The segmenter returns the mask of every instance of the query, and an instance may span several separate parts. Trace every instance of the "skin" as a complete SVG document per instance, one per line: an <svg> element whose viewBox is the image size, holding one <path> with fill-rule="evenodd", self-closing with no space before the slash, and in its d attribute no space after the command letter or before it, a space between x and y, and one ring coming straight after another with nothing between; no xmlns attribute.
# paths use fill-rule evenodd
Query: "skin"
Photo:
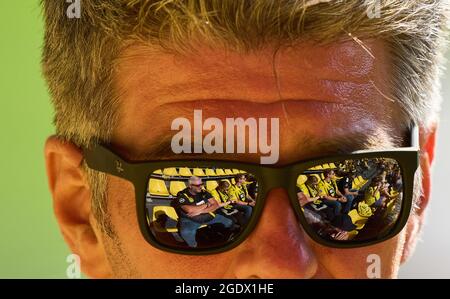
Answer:
<svg viewBox="0 0 450 299"><path fill-rule="evenodd" d="M390 72L390 63L382 43L377 41L364 41L371 51L375 59L353 41L321 47L305 43L280 49L273 62L273 49L269 47L253 53L244 54L199 46L200 53L179 56L146 46L133 46L123 53L116 74L116 87L122 94L119 120L112 141L112 148L129 159L139 160L148 157L171 158L167 149L157 154L149 154L160 140L171 136L170 123L176 117L193 118L193 109L203 109L203 118L214 116L222 120L228 117L280 117L280 156L278 165L354 149L343 141L355 135L364 140L364 148L383 148L400 145L391 143L391 137L403 137L405 133L398 119L399 107L378 92L388 93L388 87L383 81ZM405 261L412 251L422 225L430 192L430 167L434 154L435 127L421 129L420 139L423 194L416 214L411 216L405 229L395 237L378 245L352 249L333 249L317 244L310 239L298 224L288 198L287 191L279 188L271 190L267 196L264 210L256 228L244 242L232 250L219 254L200 257L203 265L215 265L198 267L199 257L168 253L152 247L144 239L139 231L135 209L133 184L109 175L108 194L108 211L117 237L114 241L100 231L91 211L90 187L80 166L83 158L80 149L69 143L63 143L51 136L45 146L46 167L56 216L63 235L71 250L80 256L82 272L91 277L219 278L365 278L368 264L366 260L369 254L378 254L381 259L381 277L386 278L396 277L401 263ZM228 154L192 155L188 158L223 159L259 163L259 154ZM274 64L278 79L274 78Z"/></svg>

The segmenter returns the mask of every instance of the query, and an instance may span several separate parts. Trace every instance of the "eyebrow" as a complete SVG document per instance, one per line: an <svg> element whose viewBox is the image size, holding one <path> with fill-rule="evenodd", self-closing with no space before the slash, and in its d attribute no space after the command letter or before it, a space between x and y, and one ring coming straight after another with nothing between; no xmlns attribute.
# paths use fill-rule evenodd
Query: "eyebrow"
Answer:
<svg viewBox="0 0 450 299"><path fill-rule="evenodd" d="M284 164L300 161L311 160L317 158L325 157L331 155L349 154L357 150L376 149L383 149L402 146L396 138L390 140L376 139L368 132L356 132L343 136L339 135L324 139L310 133L306 133L297 141L298 147L309 149L299 151L299 158ZM130 161L136 162L143 161L193 159L206 160L221 160L241 162L247 161L233 158L242 153L231 153L230 158L226 158L226 153L215 153L211 154L203 153L188 153L176 154L172 152L171 147L172 136L166 134L155 138L155 142L151 146L144 154L130 157ZM220 155L219 159L216 155ZM280 144L283 142L280 139Z"/></svg>

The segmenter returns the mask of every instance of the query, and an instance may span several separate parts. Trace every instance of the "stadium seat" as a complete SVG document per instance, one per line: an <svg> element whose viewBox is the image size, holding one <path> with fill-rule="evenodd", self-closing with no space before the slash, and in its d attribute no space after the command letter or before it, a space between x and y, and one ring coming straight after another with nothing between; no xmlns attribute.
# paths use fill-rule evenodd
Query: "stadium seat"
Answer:
<svg viewBox="0 0 450 299"><path fill-rule="evenodd" d="M183 168L179 168L179 174L180 176L184 176L188 177L192 176L192 173L190 169L186 167L181 167Z"/></svg>
<svg viewBox="0 0 450 299"><path fill-rule="evenodd" d="M178 175L177 171L175 167L170 167L172 168L165 168L163 171L163 175L168 176L178 176Z"/></svg>
<svg viewBox="0 0 450 299"><path fill-rule="evenodd" d="M358 209L352 209L348 214L348 215L351 219L353 224L355 225L357 230L359 230L363 228L367 221L368 221L369 217L360 216L357 210Z"/></svg>
<svg viewBox="0 0 450 299"><path fill-rule="evenodd" d="M304 184L307 180L307 176L305 175L302 175L298 176L297 183L297 185L300 189L300 186Z"/></svg>
<svg viewBox="0 0 450 299"><path fill-rule="evenodd" d="M223 169L216 169L216 173L218 176L222 176L226 174L225 173Z"/></svg>
<svg viewBox="0 0 450 299"><path fill-rule="evenodd" d="M178 220L178 216L174 208L170 206L154 206L153 208L153 212L152 221L155 221L156 219L156 214L158 211L162 211L169 217L177 221Z"/></svg>
<svg viewBox="0 0 450 299"><path fill-rule="evenodd" d="M356 177L354 181L354 183L355 189L359 189L363 187L367 182L367 180L365 180L361 175L357 177Z"/></svg>
<svg viewBox="0 0 450 299"><path fill-rule="evenodd" d="M387 203L385 212L384 213L383 218L387 217L387 216L393 212L395 205L394 206L395 200L396 199L393 199L391 200Z"/></svg>
<svg viewBox="0 0 450 299"><path fill-rule="evenodd" d="M327 169L332 168L328 165L330 164L323 164L322 167L323 169Z"/></svg>
<svg viewBox="0 0 450 299"><path fill-rule="evenodd" d="M208 192L210 192L215 189L218 185L217 181L213 180L209 180L207 181L206 182L206 188Z"/></svg>
<svg viewBox="0 0 450 299"><path fill-rule="evenodd" d="M148 190L150 194L150 195L163 196L169 196L169 193L166 186L164 181L163 180L155 179L151 178L149 181L149 185Z"/></svg>
<svg viewBox="0 0 450 299"><path fill-rule="evenodd" d="M155 222L157 219L156 215L159 214L163 213L164 214L175 222L179 221L178 220L178 216L173 207L167 206L154 206L153 209L152 216L152 220L153 226L157 231L162 232L169 232L174 233L178 232L177 226L169 228L161 227L158 222Z"/></svg>
<svg viewBox="0 0 450 299"><path fill-rule="evenodd" d="M365 177L359 176L362 183L361 187L365 185L365 184L369 181L367 180L363 178Z"/></svg>
<svg viewBox="0 0 450 299"><path fill-rule="evenodd" d="M360 189L360 181L358 177L357 177L353 180L352 185L352 189Z"/></svg>
<svg viewBox="0 0 450 299"><path fill-rule="evenodd" d="M194 168L193 171L193 175L196 176L200 177L205 176L206 176L203 170L204 169L198 168Z"/></svg>
<svg viewBox="0 0 450 299"><path fill-rule="evenodd" d="M358 230L354 230L349 232L348 231L349 240L353 239L355 237L357 237L355 236L359 233Z"/></svg>
<svg viewBox="0 0 450 299"><path fill-rule="evenodd" d="M207 170L206 168L205 174L208 176L216 176L216 172L212 169L208 168Z"/></svg>
<svg viewBox="0 0 450 299"><path fill-rule="evenodd" d="M159 169L153 172L155 174L161 174L162 175L163 174L161 169Z"/></svg>
<svg viewBox="0 0 450 299"><path fill-rule="evenodd" d="M231 178L231 182L232 184L236 184L235 179L233 178Z"/></svg>
<svg viewBox="0 0 450 299"><path fill-rule="evenodd" d="M231 169L226 169L224 170L226 175L233 175L233 173Z"/></svg>
<svg viewBox="0 0 450 299"><path fill-rule="evenodd" d="M335 164L333 163L329 163L330 168L332 169L336 169L337 168Z"/></svg>
<svg viewBox="0 0 450 299"><path fill-rule="evenodd" d="M170 184L170 194L174 196L175 196L179 193L178 192L186 188L186 184L182 181L171 181Z"/></svg>
<svg viewBox="0 0 450 299"><path fill-rule="evenodd" d="M239 172L239 170L237 169L232 169L233 174L238 174Z"/></svg>

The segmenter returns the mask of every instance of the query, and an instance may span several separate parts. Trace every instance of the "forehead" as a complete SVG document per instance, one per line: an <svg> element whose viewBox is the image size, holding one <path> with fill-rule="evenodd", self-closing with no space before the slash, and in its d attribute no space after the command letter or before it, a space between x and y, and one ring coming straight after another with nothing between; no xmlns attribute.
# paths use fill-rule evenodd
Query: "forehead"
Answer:
<svg viewBox="0 0 450 299"><path fill-rule="evenodd" d="M389 116L394 114L398 106L384 96L390 93L388 82L390 72L387 53L382 42L367 40L364 47L354 41L350 41L321 46L308 43L302 43L277 49L271 47L247 53L241 53L220 48L198 47L194 51L181 54L175 54L149 46L133 45L123 52L117 63L115 86L120 96L120 106L119 123L114 135L114 142L136 156L142 156L158 140L166 140L171 132L171 123L175 118L184 117L193 121L193 109L202 109L204 118L213 117L223 120L228 117L263 117L267 118L276 117L280 119L280 160L295 148L301 148L306 156L314 154L304 147L305 143L316 143L343 135L360 134L370 135L378 132L378 136L389 138L379 132L382 128L396 125Z"/></svg>
<svg viewBox="0 0 450 299"><path fill-rule="evenodd" d="M173 102L186 101L189 94L195 94L196 100L231 99L271 102L277 99L308 99L321 100L329 102L348 98L355 95L367 96L373 80L378 79L378 75L386 70L386 53L381 42L367 41L364 48L352 40L324 46L305 43L278 48L270 47L248 53L241 53L219 48L197 47L193 51L176 54L144 46L129 47L118 60L116 87L123 97L140 97L139 105L158 105ZM384 82L376 82L380 85Z"/></svg>

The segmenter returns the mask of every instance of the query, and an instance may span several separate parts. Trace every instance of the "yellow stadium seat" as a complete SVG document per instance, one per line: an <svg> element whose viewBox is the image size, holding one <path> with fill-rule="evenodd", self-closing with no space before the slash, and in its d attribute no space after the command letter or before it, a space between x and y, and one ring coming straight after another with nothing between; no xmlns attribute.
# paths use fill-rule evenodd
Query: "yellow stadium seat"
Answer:
<svg viewBox="0 0 450 299"><path fill-rule="evenodd" d="M156 216L157 214L161 214L161 212L171 218L175 221L178 221L178 216L173 207L167 206L154 206L153 209L152 221L154 229L160 232L170 232L174 233L179 231L176 227L170 228L166 228L162 227L157 223L159 222L154 222L157 220Z"/></svg>
<svg viewBox="0 0 450 299"><path fill-rule="evenodd" d="M212 169L208 168L207 170L206 168L205 174L208 176L216 176L216 172Z"/></svg>
<svg viewBox="0 0 450 299"><path fill-rule="evenodd" d="M206 181L206 189L210 192L215 189L218 185L217 181L213 180L208 180L210 181Z"/></svg>
<svg viewBox="0 0 450 299"><path fill-rule="evenodd" d="M362 188L367 181L368 180L366 180L361 176L357 176L359 177L355 178L354 183L356 180L356 183L355 184L357 189L358 189Z"/></svg>
<svg viewBox="0 0 450 299"><path fill-rule="evenodd" d="M232 184L236 184L236 182L234 178L231 178L231 182Z"/></svg>
<svg viewBox="0 0 450 299"><path fill-rule="evenodd" d="M239 174L239 170L237 169L232 169L233 174Z"/></svg>
<svg viewBox="0 0 450 299"><path fill-rule="evenodd" d="M305 175L299 175L297 181L297 186L299 187L307 181L307 176Z"/></svg>
<svg viewBox="0 0 450 299"><path fill-rule="evenodd" d="M361 176L360 175L360 179L362 183L363 186L365 184L369 181L365 179Z"/></svg>
<svg viewBox="0 0 450 299"><path fill-rule="evenodd" d="M225 169L224 172L225 170L225 174L229 175L233 175L233 173L231 169Z"/></svg>
<svg viewBox="0 0 450 299"><path fill-rule="evenodd" d="M395 200L396 199L393 199L391 200L387 203L385 212L384 213L383 218L387 217L387 216L393 212L395 205L394 206Z"/></svg>
<svg viewBox="0 0 450 299"><path fill-rule="evenodd" d="M314 168L317 170L322 170L323 169L322 165L319 165Z"/></svg>
<svg viewBox="0 0 450 299"><path fill-rule="evenodd" d="M156 219L156 215L158 211L161 211L169 217L175 220L178 220L178 216L174 208L170 206L154 206L153 209L152 221L155 221Z"/></svg>
<svg viewBox="0 0 450 299"><path fill-rule="evenodd" d="M170 167L172 168L165 168L163 171L163 175L168 176L178 176L178 175L177 171L175 167Z"/></svg>
<svg viewBox="0 0 450 299"><path fill-rule="evenodd" d="M330 168L334 169L337 168L335 164L333 163L329 163Z"/></svg>
<svg viewBox="0 0 450 299"><path fill-rule="evenodd" d="M360 216L357 209L352 209L348 214L348 215L351 219L353 224L355 225L357 230L359 230L363 228L367 221L368 221L369 217Z"/></svg>
<svg viewBox="0 0 450 299"><path fill-rule="evenodd" d="M194 168L193 171L193 175L196 176L200 177L205 176L206 176L203 170L204 169L198 168Z"/></svg>
<svg viewBox="0 0 450 299"><path fill-rule="evenodd" d="M225 173L223 169L216 169L216 174L219 176L225 175Z"/></svg>
<svg viewBox="0 0 450 299"><path fill-rule="evenodd" d="M166 186L164 181L163 180L155 179L151 178L149 181L149 185L148 190L150 194L150 195L165 196L169 196L169 193Z"/></svg>
<svg viewBox="0 0 450 299"><path fill-rule="evenodd" d="M159 169L153 172L155 174L161 174L162 175L163 174L161 169Z"/></svg>
<svg viewBox="0 0 450 299"><path fill-rule="evenodd" d="M174 196L175 196L179 193L178 192L186 188L186 184L184 182L180 181L171 181L170 184L170 194Z"/></svg>
<svg viewBox="0 0 450 299"><path fill-rule="evenodd" d="M329 169L330 168L329 164L323 164L322 167L324 169Z"/></svg>
<svg viewBox="0 0 450 299"><path fill-rule="evenodd" d="M192 173L190 169L186 167L181 167L183 168L179 168L179 174L180 176L184 176L188 177L192 176Z"/></svg>
<svg viewBox="0 0 450 299"><path fill-rule="evenodd" d="M359 185L360 183L358 178L355 178L352 183L352 189L359 189Z"/></svg>
<svg viewBox="0 0 450 299"><path fill-rule="evenodd" d="M354 230L349 232L348 231L348 236L349 236L348 240L350 240L354 238L359 233L358 230Z"/></svg>
<svg viewBox="0 0 450 299"><path fill-rule="evenodd" d="M239 173L244 174L246 174L246 172L242 170L240 170Z"/></svg>

